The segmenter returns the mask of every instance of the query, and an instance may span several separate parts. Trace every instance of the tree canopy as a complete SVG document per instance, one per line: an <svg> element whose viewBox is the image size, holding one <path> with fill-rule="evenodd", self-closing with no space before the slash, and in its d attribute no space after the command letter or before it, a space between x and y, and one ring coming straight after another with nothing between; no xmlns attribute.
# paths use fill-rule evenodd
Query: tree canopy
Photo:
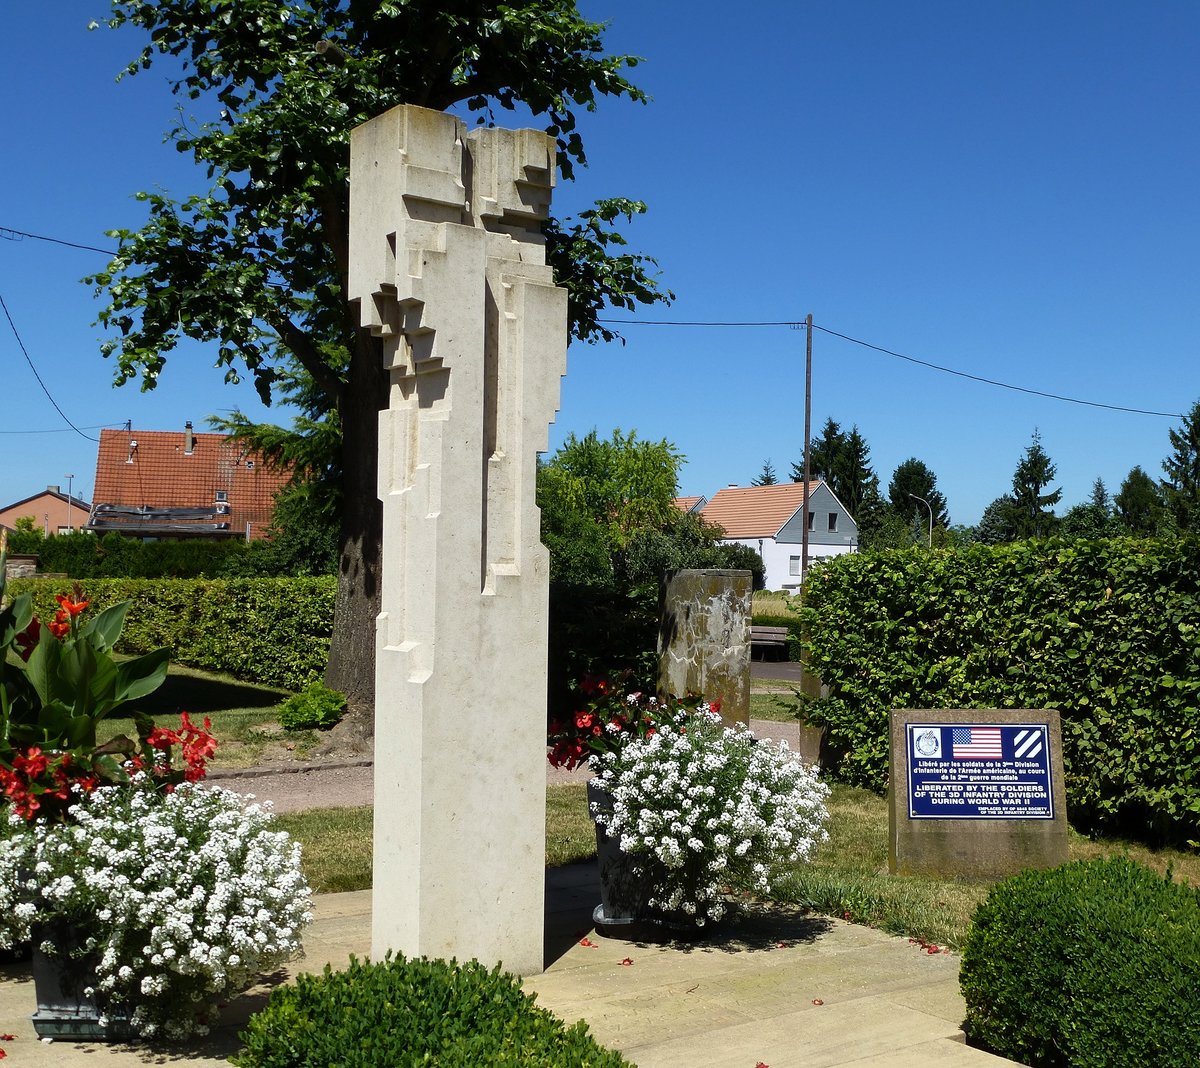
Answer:
<svg viewBox="0 0 1200 1068"><path fill-rule="evenodd" d="M1167 478L1161 484L1165 503L1179 528L1183 530L1200 530L1200 400L1185 415L1179 428L1168 430L1172 451L1162 465Z"/></svg>
<svg viewBox="0 0 1200 1068"><path fill-rule="evenodd" d="M888 487L888 500L894 510L899 514L906 517L918 516L923 523L930 516L921 500L913 500L919 498L927 502L931 513L930 526L949 530L950 522L945 496L936 488L937 482L936 475L922 462L913 456L897 465Z"/></svg>
<svg viewBox="0 0 1200 1068"><path fill-rule="evenodd" d="M199 164L207 184L180 199L161 192L141 192L149 217L142 229L113 231L120 248L106 270L91 279L106 303L99 319L118 336L106 343L118 383L135 380L152 389L182 337L212 344L227 381L250 374L264 399L289 376L309 390L308 418L334 417L342 506L337 614L327 682L350 695L353 708L370 704L373 688L373 619L378 607L380 515L375 488L377 413L387 402L380 342L361 329L345 299L348 259L348 145L351 128L400 103L459 110L489 124L502 111L527 110L557 139L560 171L568 178L587 160L577 118L604 97L646 98L625 76L637 58L604 53L601 24L584 19L569 0L115 0L108 25L139 29L145 42L124 73L163 69L184 105L166 136ZM569 325L574 337L590 341L613 336L597 319L605 306L624 307L666 298L652 276L653 260L624 252L624 238L611 225L645 210L638 201L612 197L573 220L554 220L546 227L547 257L569 294Z"/></svg>
<svg viewBox="0 0 1200 1068"><path fill-rule="evenodd" d="M1050 535L1055 519L1053 506L1060 501L1062 494L1061 488L1044 492L1056 476L1056 467L1042 447L1039 432L1035 429L1032 438L1014 472L1012 480L1013 517L1017 538L1044 537Z"/></svg>

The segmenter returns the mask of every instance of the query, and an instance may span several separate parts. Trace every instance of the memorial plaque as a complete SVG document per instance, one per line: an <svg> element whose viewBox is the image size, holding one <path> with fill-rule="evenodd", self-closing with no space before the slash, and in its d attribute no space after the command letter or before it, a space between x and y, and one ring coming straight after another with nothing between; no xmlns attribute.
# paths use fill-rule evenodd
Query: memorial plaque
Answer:
<svg viewBox="0 0 1200 1068"><path fill-rule="evenodd" d="M891 782L889 866L893 874L928 874L943 877L1000 877L1031 867L1049 867L1066 861L1066 821L1058 712L1051 710L894 710L891 721Z"/></svg>

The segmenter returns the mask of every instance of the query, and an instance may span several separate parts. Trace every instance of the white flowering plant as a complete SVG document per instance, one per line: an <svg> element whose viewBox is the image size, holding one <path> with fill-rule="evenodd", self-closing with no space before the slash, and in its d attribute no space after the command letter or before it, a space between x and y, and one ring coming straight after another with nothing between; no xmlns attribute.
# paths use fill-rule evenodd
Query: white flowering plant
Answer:
<svg viewBox="0 0 1200 1068"><path fill-rule="evenodd" d="M715 712L704 705L660 724L651 735L633 740L593 760L597 786L610 797L610 804L592 803L592 814L598 825L637 864L639 877L649 884L648 905L668 918L700 926L725 916L731 890L766 895L786 865L809 859L815 846L826 839L828 787L820 781L815 768L805 764L783 744L757 741L745 726L725 726Z"/></svg>
<svg viewBox="0 0 1200 1068"><path fill-rule="evenodd" d="M218 1001L240 991L256 976L277 966L300 950L300 930L310 921L311 892L300 870L300 849L285 832L271 829L272 813L234 793L186 782L164 795L143 771L128 785L79 790L64 822L28 821L10 809L0 830L0 948L34 937L45 954L75 959L94 979L82 992L96 1002L102 1026L122 1018L143 1038L177 1039L208 1031Z"/></svg>

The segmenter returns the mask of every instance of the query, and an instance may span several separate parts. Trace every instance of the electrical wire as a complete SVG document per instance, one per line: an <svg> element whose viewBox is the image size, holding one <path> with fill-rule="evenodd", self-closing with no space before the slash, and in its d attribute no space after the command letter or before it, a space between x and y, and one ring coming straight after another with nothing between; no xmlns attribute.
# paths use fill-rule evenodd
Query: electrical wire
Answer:
<svg viewBox="0 0 1200 1068"><path fill-rule="evenodd" d="M7 240L14 241L20 238L27 238L44 241L82 250L91 251L110 256L116 256L115 250L109 250L87 245L75 243L61 239L26 232L6 227L0 227L0 236ZM6 235L15 235L10 237Z"/></svg>
<svg viewBox="0 0 1200 1068"><path fill-rule="evenodd" d="M1082 399L1021 386L972 374L926 361L891 350L814 323L813 328L824 333L910 363L980 383L1053 400L1119 412L1175 419L1183 419L1182 413L1170 413L1116 405ZM773 321L721 322L617 319L601 318L596 321L608 324L693 327L772 327L784 326L797 329L806 327L804 321Z"/></svg>
<svg viewBox="0 0 1200 1068"><path fill-rule="evenodd" d="M72 432L72 428L53 428L55 429L32 430L0 430L0 435L31 435L56 434ZM125 427L125 421L115 423L103 424L82 427L83 430L92 430Z"/></svg>
<svg viewBox="0 0 1200 1068"><path fill-rule="evenodd" d="M1043 398L1119 412L1182 420L1182 414L1154 411L1087 400L1021 386L968 373L909 356L814 323L813 328L827 334L889 356L926 368L992 386ZM708 328L754 328L787 327L799 330L806 325L804 321L691 321L669 320L630 320L599 318L597 322L621 325ZM0 236L11 234L112 256L117 252L0 226ZM42 388L50 396L43 383Z"/></svg>
<svg viewBox="0 0 1200 1068"><path fill-rule="evenodd" d="M0 307L3 311L18 345L38 383L54 408L69 427L86 440L99 443L99 439L91 437L74 424L63 411L46 386L32 361L4 300L0 293Z"/></svg>

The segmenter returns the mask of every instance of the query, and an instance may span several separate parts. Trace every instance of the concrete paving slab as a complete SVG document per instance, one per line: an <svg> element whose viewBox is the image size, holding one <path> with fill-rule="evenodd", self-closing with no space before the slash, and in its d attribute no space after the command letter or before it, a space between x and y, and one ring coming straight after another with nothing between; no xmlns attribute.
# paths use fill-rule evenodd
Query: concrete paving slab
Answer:
<svg viewBox="0 0 1200 1068"><path fill-rule="evenodd" d="M964 1011L957 984L958 958L952 954L925 955L914 945L867 928L784 909L766 908L704 942L659 944L627 942L595 933L589 918L599 893L595 864L581 864L547 872L547 970L523 984L542 1004L569 1022L585 1018L600 1041L622 1051L641 1068L751 1068L760 1061L776 1068L820 1066L974 1068L1010 1063L964 1046L958 1026ZM170 1064L215 1068L239 1048L237 1035L250 1015L264 1004L271 988L299 972L346 965L351 954L366 958L370 942L370 892L318 896L304 957L224 1007L221 1026L206 1040L181 1050L164 1051L142 1046L38 1042L29 1019L34 997L27 964L0 967L0 1032L16 1036L1 1044L14 1068L123 1068Z"/></svg>

